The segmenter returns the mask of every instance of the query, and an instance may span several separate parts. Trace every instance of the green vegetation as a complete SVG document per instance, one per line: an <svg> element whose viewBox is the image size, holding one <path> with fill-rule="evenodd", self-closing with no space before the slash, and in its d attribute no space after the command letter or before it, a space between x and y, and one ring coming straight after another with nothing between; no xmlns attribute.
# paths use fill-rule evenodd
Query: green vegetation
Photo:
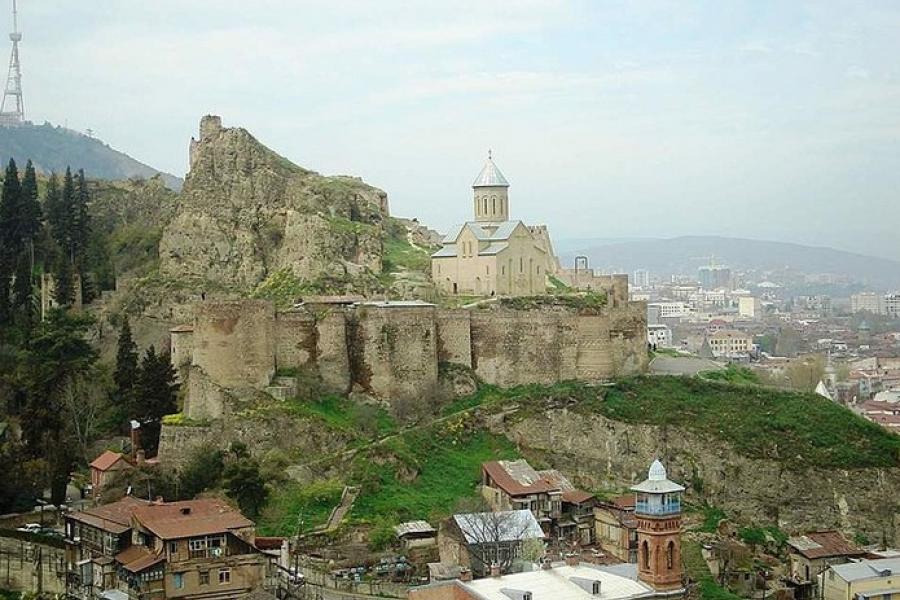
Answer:
<svg viewBox="0 0 900 600"><path fill-rule="evenodd" d="M777 527L772 526L766 527L745 527L740 529L737 536L745 543L752 546L766 546L771 540L779 549L787 543L788 535Z"/></svg>
<svg viewBox="0 0 900 600"><path fill-rule="evenodd" d="M424 272L430 272L431 260L429 250L417 247L408 242L405 237L401 239L388 237L384 239L382 265L383 271L390 272L401 269Z"/></svg>
<svg viewBox="0 0 900 600"><path fill-rule="evenodd" d="M549 275L548 278L551 284L554 288L560 292L570 292L572 289L556 277L552 275Z"/></svg>
<svg viewBox="0 0 900 600"><path fill-rule="evenodd" d="M517 458L514 445L508 439L479 430L471 431L463 419L452 419L423 430L412 431L393 438L355 459L352 468L352 479L361 485L361 493L354 504L353 517L359 521L375 522L377 518L391 517L398 522L406 519L427 517L433 519L449 515L460 499L475 496L481 468L483 461Z"/></svg>
<svg viewBox="0 0 900 600"><path fill-rule="evenodd" d="M727 518L723 510L719 508L707 505L702 508L703 518L699 531L709 533L715 533L721 520Z"/></svg>
<svg viewBox="0 0 900 600"><path fill-rule="evenodd" d="M553 295L552 294L533 296L505 297L500 299L500 306L516 310L531 310L543 307L560 307L574 309L580 312L589 314L599 312L607 303L607 297L605 293L599 292L586 292L575 294Z"/></svg>
<svg viewBox="0 0 900 600"><path fill-rule="evenodd" d="M588 388L577 393L583 400L580 408L597 410L609 418L627 422L678 427L725 441L745 456L785 461L789 467L814 466L829 468L891 467L900 465L900 437L815 394L794 392L759 386L736 385L693 378L660 376L634 378L618 382L602 395Z"/></svg>
<svg viewBox="0 0 900 600"><path fill-rule="evenodd" d="M714 580L706 562L702 556L700 543L692 540L682 540L682 559L685 572L692 581L697 583L701 600L740 600L740 596L734 594L721 586Z"/></svg>
<svg viewBox="0 0 900 600"><path fill-rule="evenodd" d="M752 369L732 364L729 364L725 369L701 372L700 376L708 380L720 381L737 384L746 384L757 385L761 383L759 377Z"/></svg>
<svg viewBox="0 0 900 600"><path fill-rule="evenodd" d="M326 522L333 508L339 504L344 485L336 480L329 480L304 485L294 482L284 484L275 489L257 524L259 534L287 536L296 534L300 528L304 533Z"/></svg>
<svg viewBox="0 0 900 600"><path fill-rule="evenodd" d="M394 432L397 428L397 423L393 418L384 408L372 405L359 404L346 398L334 395L326 395L314 400L291 399L284 403L284 409L293 415L305 418L313 418L321 420L331 429L354 433L361 432L371 437L382 437Z"/></svg>
<svg viewBox="0 0 900 600"><path fill-rule="evenodd" d="M205 420L193 419L179 412L166 415L162 417L161 421L162 425L192 427L197 427L208 426L209 422Z"/></svg>

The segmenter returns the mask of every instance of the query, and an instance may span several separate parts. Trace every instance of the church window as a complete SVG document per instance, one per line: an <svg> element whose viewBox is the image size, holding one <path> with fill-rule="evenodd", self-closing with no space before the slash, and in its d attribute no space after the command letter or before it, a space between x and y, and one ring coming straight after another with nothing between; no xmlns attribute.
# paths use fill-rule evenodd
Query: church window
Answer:
<svg viewBox="0 0 900 600"><path fill-rule="evenodd" d="M483 200L483 210L484 214L487 214L488 210L488 199L486 195Z"/></svg>
<svg viewBox="0 0 900 600"><path fill-rule="evenodd" d="M488 264L486 267L486 275L490 275L490 268Z"/></svg>
<svg viewBox="0 0 900 600"><path fill-rule="evenodd" d="M650 565L650 554L649 545L646 540L642 542L641 551L641 560L642 564L645 569L649 569Z"/></svg>
<svg viewBox="0 0 900 600"><path fill-rule="evenodd" d="M537 269L537 274L540 274L541 270L540 266L538 266Z"/></svg>
<svg viewBox="0 0 900 600"><path fill-rule="evenodd" d="M505 266L501 266L501 275L505 275Z"/></svg>
<svg viewBox="0 0 900 600"><path fill-rule="evenodd" d="M496 197L492 197L491 202L491 210L492 214L497 214Z"/></svg>
<svg viewBox="0 0 900 600"><path fill-rule="evenodd" d="M666 559L667 569L672 569L674 565L674 542L670 541L667 546L666 555Z"/></svg>
<svg viewBox="0 0 900 600"><path fill-rule="evenodd" d="M524 272L524 262L522 257L520 257L519 264L520 269L520 273Z"/></svg>

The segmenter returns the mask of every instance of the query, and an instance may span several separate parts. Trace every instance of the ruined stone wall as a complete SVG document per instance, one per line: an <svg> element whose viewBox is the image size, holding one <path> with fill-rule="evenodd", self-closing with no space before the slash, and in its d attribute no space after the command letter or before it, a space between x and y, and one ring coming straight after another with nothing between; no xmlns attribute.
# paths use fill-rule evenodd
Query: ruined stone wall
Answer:
<svg viewBox="0 0 900 600"><path fill-rule="evenodd" d="M363 306L355 310L355 334L350 344L357 347L350 350L360 357L354 367L353 382L378 397L392 400L402 399L428 398L434 391L437 384L438 370L437 331L434 307L420 307L410 308Z"/></svg>
<svg viewBox="0 0 900 600"><path fill-rule="evenodd" d="M260 300L244 300L240 301L221 301L201 303L197 307L195 316L193 365L199 368L216 384L223 387L236 387L250 386L260 388L268 385L275 370L275 353L274 336L275 314L272 303Z"/></svg>
<svg viewBox="0 0 900 600"><path fill-rule="evenodd" d="M570 379L599 380L646 371L647 363L645 335L646 319L643 302L604 308L600 315L581 315L566 310L471 310L371 305L293 310L276 314L269 302L250 300L241 302L210 302L198 307L185 413L195 419L214 419L222 417L230 390L244 388L264 390L277 369L307 368L318 375L327 389L340 394L356 389L385 400L428 399L437 385L439 362L470 366L484 382L504 386L537 383L547 384Z"/></svg>
<svg viewBox="0 0 900 600"><path fill-rule="evenodd" d="M471 311L439 309L436 311L438 356L439 362L452 363L472 367L471 316Z"/></svg>
<svg viewBox="0 0 900 600"><path fill-rule="evenodd" d="M504 386L534 383L546 384L573 378L575 374L573 356L570 346L576 342L574 324L575 316L568 313L537 311L476 311L471 314L472 365L478 377L488 383Z"/></svg>
<svg viewBox="0 0 900 600"><path fill-rule="evenodd" d="M277 370L299 369L315 361L317 356L317 339L318 335L314 315L304 310L290 310L277 313L275 317L275 362Z"/></svg>

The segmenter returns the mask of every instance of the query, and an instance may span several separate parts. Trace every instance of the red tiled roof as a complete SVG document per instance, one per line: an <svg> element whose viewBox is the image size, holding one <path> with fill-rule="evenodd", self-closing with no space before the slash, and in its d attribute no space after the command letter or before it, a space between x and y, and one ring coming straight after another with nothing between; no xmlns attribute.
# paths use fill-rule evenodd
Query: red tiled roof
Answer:
<svg viewBox="0 0 900 600"><path fill-rule="evenodd" d="M127 464L128 461L123 454L109 450L107 450L96 458L90 464L90 468L102 471L107 471L120 460L124 460Z"/></svg>
<svg viewBox="0 0 900 600"><path fill-rule="evenodd" d="M633 494L627 494L613 498L611 502L620 508L624 510L634 510L636 501L636 494L632 493Z"/></svg>
<svg viewBox="0 0 900 600"><path fill-rule="evenodd" d="M147 505L134 510L134 517L141 525L163 540L175 539L221 533L253 526L253 522L246 518L239 512L222 501L215 499L200 499L196 500Z"/></svg>
<svg viewBox="0 0 900 600"><path fill-rule="evenodd" d="M831 530L827 531L812 532L802 536L790 538L787 543L805 558L812 559L839 556L863 556L865 552L845 539L839 532Z"/></svg>
<svg viewBox="0 0 900 600"><path fill-rule="evenodd" d="M71 513L67 518L116 534L120 534L130 529L131 516L137 508L147 506L150 502L127 496L118 501L108 504Z"/></svg>
<svg viewBox="0 0 900 600"><path fill-rule="evenodd" d="M482 468L490 477L497 486L511 496L527 495L537 493L544 493L558 490L558 487L551 484L545 479L541 478L528 485L522 484L512 477L509 473L499 461L491 461L483 464Z"/></svg>
<svg viewBox="0 0 900 600"><path fill-rule="evenodd" d="M156 554L149 549L143 546L134 545L129 547L115 556L115 560L123 566L126 570L137 573L164 560L162 553Z"/></svg>
<svg viewBox="0 0 900 600"><path fill-rule="evenodd" d="M582 490L576 489L562 493L562 501L573 504L580 504L594 498L594 495Z"/></svg>

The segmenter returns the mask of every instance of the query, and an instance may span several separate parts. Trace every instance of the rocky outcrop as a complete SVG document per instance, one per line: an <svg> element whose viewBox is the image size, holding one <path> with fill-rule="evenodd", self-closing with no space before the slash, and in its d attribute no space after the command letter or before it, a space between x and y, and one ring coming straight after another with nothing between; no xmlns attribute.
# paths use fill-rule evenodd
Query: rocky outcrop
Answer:
<svg viewBox="0 0 900 600"><path fill-rule="evenodd" d="M586 489L624 489L641 479L651 458L658 457L666 462L671 478L688 486L688 499L719 507L739 523L776 524L789 532L812 528L838 528L849 534L863 532L874 541L900 545L900 468L854 470L803 468L789 461L761 460L741 455L722 440L710 439L680 429L631 424L561 408L555 408L525 416L512 412L489 419L493 429L515 441L525 455L564 471Z"/></svg>
<svg viewBox="0 0 900 600"><path fill-rule="evenodd" d="M302 281L311 281L323 276L338 277L351 276L364 272L380 273L382 251L381 222L388 214L387 196L384 192L352 177L325 177L297 166L265 147L244 129L222 127L220 117L206 116L201 121L199 140L191 140L190 165L175 217L165 228L160 245L160 272L165 277L182 281L215 282L215 286L239 292L251 291L270 274L286 270Z"/></svg>

